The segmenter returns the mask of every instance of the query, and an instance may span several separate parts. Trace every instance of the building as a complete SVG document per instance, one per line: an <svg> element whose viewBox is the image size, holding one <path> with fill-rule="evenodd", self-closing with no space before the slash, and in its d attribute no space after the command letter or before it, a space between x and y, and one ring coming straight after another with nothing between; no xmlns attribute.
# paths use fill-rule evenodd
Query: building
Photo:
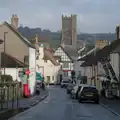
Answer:
<svg viewBox="0 0 120 120"><path fill-rule="evenodd" d="M116 26L116 34L117 40L120 39L120 25Z"/></svg>
<svg viewBox="0 0 120 120"><path fill-rule="evenodd" d="M50 48L45 48L42 43L39 47L39 55L36 60L36 70L37 72L42 74L44 76L45 82L48 82L52 84L57 83L59 78L58 79L60 71L61 70L61 66L59 62L59 57L54 56L53 53Z"/></svg>
<svg viewBox="0 0 120 120"><path fill-rule="evenodd" d="M95 78L94 77L96 73L95 72L95 71L99 72L97 74L101 75L102 74L103 76L104 70L102 72L101 69L102 67L100 67L101 65L98 61L98 65L99 64L96 68L96 62L93 60L95 59L92 60L91 56L94 55L92 56L96 56L97 52L101 49L108 45L109 42L106 40L96 40L95 46L87 46L83 47L80 51L79 49L79 58L78 58L79 60L77 61L75 65L76 67L76 71L80 71L81 72L81 76L86 76L87 78L87 83L90 84L93 82L94 83L93 79L91 82L91 78ZM95 65L89 64L91 60L92 61L93 61L95 62ZM87 62L85 66L84 61L87 61L88 59L88 62ZM99 66L100 68L98 68ZM78 67L79 66L81 67Z"/></svg>
<svg viewBox="0 0 120 120"><path fill-rule="evenodd" d="M35 61L36 57L36 51L34 45L22 35L21 34L17 29L18 29L18 23L19 25L18 20L20 19L16 16L18 15L13 15L11 19L11 24L10 24L6 22L2 23L0 26L0 39L2 39L4 41L3 44L0 45L0 52L4 52L11 56L28 65L30 70L30 75L29 82L31 93L32 95L34 92L35 83L36 79L35 81L36 74L35 70L36 66L36 59Z"/></svg>
<svg viewBox="0 0 120 120"><path fill-rule="evenodd" d="M55 56L59 56L60 58L60 62L62 66L61 70L62 68L62 74L64 78L69 77L71 77L71 71L74 70L73 67L74 63L73 65L74 61L76 61L77 60L78 54L77 50L71 46L60 46L55 50L54 54Z"/></svg>
<svg viewBox="0 0 120 120"><path fill-rule="evenodd" d="M87 72L85 72L88 77L88 80L89 84L95 85L100 91L104 88L106 97L108 97L109 94L113 96L120 97L120 88L119 83L120 77L119 79L120 69L120 58L119 53L120 45L120 41L119 39L114 41L109 45L105 46L106 47L99 49L101 50L96 51L96 54L87 55L84 59L83 57L82 60L86 61L81 65L85 70Z"/></svg>
<svg viewBox="0 0 120 120"><path fill-rule="evenodd" d="M22 69L29 66L24 63L20 61L14 57L10 55L9 55L6 53L2 52L1 55L1 65L0 63L1 69L1 74L5 74L4 73L8 75L11 75L13 79L13 81L19 81L20 83L21 79L19 77L19 73L18 75L19 71L20 71L24 70Z"/></svg>
<svg viewBox="0 0 120 120"><path fill-rule="evenodd" d="M77 16L75 15L71 15L70 17L62 15L62 34L61 38L62 36L61 41L61 45L65 44L63 45L69 45L75 48L76 48L77 44L77 25L76 24L77 20Z"/></svg>

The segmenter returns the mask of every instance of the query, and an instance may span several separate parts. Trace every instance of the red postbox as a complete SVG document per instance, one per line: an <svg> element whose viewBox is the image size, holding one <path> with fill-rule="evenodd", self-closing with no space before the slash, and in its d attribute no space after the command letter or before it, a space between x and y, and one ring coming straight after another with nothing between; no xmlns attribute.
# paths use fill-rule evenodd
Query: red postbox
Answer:
<svg viewBox="0 0 120 120"><path fill-rule="evenodd" d="M23 88L24 86L24 96L26 97L30 97L30 92L28 80L30 72L29 70L25 70L27 71L25 72L27 76L27 79L26 84L24 84Z"/></svg>

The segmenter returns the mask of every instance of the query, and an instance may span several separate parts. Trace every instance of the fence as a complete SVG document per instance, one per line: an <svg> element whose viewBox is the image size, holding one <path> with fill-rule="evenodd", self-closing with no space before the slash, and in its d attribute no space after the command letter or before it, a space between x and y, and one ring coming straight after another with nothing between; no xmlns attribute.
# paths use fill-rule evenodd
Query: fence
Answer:
<svg viewBox="0 0 120 120"><path fill-rule="evenodd" d="M13 82L11 83L0 83L0 110L3 110L12 108L16 107L17 109L19 106L19 100L23 95L22 89L23 91L22 86L23 85L19 82Z"/></svg>

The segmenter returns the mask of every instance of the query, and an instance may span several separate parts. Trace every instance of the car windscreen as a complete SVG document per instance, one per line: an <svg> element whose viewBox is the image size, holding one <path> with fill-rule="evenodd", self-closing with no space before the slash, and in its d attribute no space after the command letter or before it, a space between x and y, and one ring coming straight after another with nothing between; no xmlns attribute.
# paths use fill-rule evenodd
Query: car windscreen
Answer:
<svg viewBox="0 0 120 120"><path fill-rule="evenodd" d="M97 92L97 89L93 87L84 87L83 90L84 93L89 92Z"/></svg>
<svg viewBox="0 0 120 120"><path fill-rule="evenodd" d="M61 81L64 83L70 83L67 81Z"/></svg>

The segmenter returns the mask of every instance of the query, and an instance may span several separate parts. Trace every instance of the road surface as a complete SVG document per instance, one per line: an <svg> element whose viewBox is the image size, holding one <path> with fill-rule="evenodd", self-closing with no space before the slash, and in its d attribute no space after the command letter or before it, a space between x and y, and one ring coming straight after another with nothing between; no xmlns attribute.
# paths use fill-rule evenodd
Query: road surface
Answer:
<svg viewBox="0 0 120 120"><path fill-rule="evenodd" d="M75 100L70 99L70 98L66 93L65 89L60 89L62 88L52 86L52 87L49 88L49 96L45 100L41 102L36 106L16 116L9 120L120 120L120 117L116 115L115 115L100 105L99 104L85 103L79 103Z"/></svg>

